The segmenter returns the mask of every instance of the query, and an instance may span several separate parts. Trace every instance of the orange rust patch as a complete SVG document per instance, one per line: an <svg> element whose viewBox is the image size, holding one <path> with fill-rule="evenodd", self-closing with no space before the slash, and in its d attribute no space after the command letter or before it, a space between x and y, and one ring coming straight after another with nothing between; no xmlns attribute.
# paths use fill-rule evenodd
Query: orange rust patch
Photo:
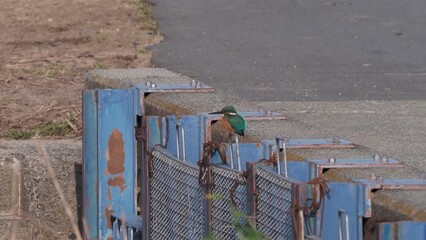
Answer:
<svg viewBox="0 0 426 240"><path fill-rule="evenodd" d="M114 129L109 139L108 145L108 149L106 154L106 158L108 162L108 173L111 174L118 174L124 172L124 167L125 153L123 136L121 132L117 129Z"/></svg>
<svg viewBox="0 0 426 240"><path fill-rule="evenodd" d="M127 187L125 184L125 181L122 175L120 175L109 179L108 181L108 185L116 187L120 187L122 193Z"/></svg>
<svg viewBox="0 0 426 240"><path fill-rule="evenodd" d="M112 229L112 225L111 218L113 212L115 212L111 209L111 205L108 204L106 208L105 209L105 214L106 218L107 226L109 229Z"/></svg>

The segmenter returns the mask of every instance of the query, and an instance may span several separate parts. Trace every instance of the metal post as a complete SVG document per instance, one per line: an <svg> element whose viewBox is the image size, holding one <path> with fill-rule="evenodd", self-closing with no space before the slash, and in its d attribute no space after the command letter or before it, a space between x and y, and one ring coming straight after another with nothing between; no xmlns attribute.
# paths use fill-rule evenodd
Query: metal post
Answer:
<svg viewBox="0 0 426 240"><path fill-rule="evenodd" d="M280 159L280 137L276 137L276 148L277 164L277 169L278 175L281 175Z"/></svg>
<svg viewBox="0 0 426 240"><path fill-rule="evenodd" d="M186 151L185 136L185 132L183 126L182 127L181 123L177 123L176 126L176 145L177 153L176 151L177 157L178 159L183 159L181 160L186 161ZM182 146L182 158L180 156L180 146ZM179 134L179 130L180 132L182 141L180 141Z"/></svg>
<svg viewBox="0 0 426 240"><path fill-rule="evenodd" d="M349 240L349 220L347 212L345 210L339 209L338 211L338 215L339 233L339 240L343 240L343 235L342 218L344 215L345 227L345 239L348 240Z"/></svg>
<svg viewBox="0 0 426 240"><path fill-rule="evenodd" d="M280 150L283 149L283 153L284 169L284 176L287 177L288 177L287 165L287 161L286 146L285 140L283 136L280 136L276 137L276 144L277 152L276 150L277 158L277 170L279 175L281 175L280 156Z"/></svg>
<svg viewBox="0 0 426 240"><path fill-rule="evenodd" d="M229 134L229 138L230 154L230 165L231 169L234 169L234 165L233 152L232 139L232 135L233 137L232 133Z"/></svg>
<svg viewBox="0 0 426 240"><path fill-rule="evenodd" d="M236 151L237 157L238 171L241 171L241 162L240 155L239 140L238 136L235 133L234 136L235 134L235 139Z"/></svg>
<svg viewBox="0 0 426 240"><path fill-rule="evenodd" d="M179 132L179 123L177 123L176 126L176 156L179 160L180 158L180 147Z"/></svg>
<svg viewBox="0 0 426 240"><path fill-rule="evenodd" d="M283 146L283 153L284 169L284 176L287 177L288 177L287 162L286 146L285 140L284 137L281 139Z"/></svg>
<svg viewBox="0 0 426 240"><path fill-rule="evenodd" d="M305 239L304 234L304 219L303 210L299 210L298 212L299 220L299 224L298 222L300 229L300 234L301 232L300 239L297 240L303 240Z"/></svg>
<svg viewBox="0 0 426 240"><path fill-rule="evenodd" d="M186 161L186 149L185 136L185 132L183 126L180 126L181 130L182 146L182 160L185 161Z"/></svg>

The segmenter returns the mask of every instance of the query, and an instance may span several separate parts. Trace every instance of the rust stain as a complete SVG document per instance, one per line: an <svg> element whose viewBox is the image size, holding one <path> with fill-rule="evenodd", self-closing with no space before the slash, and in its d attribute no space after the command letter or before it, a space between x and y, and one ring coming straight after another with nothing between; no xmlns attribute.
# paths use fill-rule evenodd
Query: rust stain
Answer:
<svg viewBox="0 0 426 240"><path fill-rule="evenodd" d="M108 187L107 194L108 199L111 200L112 200L111 192L110 191L110 187Z"/></svg>
<svg viewBox="0 0 426 240"><path fill-rule="evenodd" d="M161 132L162 128L162 127L163 123L162 125L163 121L162 123L163 118L162 117L158 117L157 119L158 123L158 126Z"/></svg>
<svg viewBox="0 0 426 240"><path fill-rule="evenodd" d="M125 181L123 177L123 175L120 175L109 179L108 181L108 185L116 187L120 187L122 193L127 187L125 184Z"/></svg>
<svg viewBox="0 0 426 240"><path fill-rule="evenodd" d="M114 129L109 139L108 143L108 147L106 155L106 158L108 162L108 166L107 171L110 174L118 174L124 172L124 168L125 152L123 135L118 129Z"/></svg>
<svg viewBox="0 0 426 240"><path fill-rule="evenodd" d="M112 236L108 236L107 240L113 240L113 237Z"/></svg>
<svg viewBox="0 0 426 240"><path fill-rule="evenodd" d="M87 199L88 208L91 208L91 199L89 196Z"/></svg>
<svg viewBox="0 0 426 240"><path fill-rule="evenodd" d="M105 212L107 227L110 229L112 229L112 224L111 219L112 213L113 213L115 212L111 209L111 205L108 204L106 208L105 207Z"/></svg>

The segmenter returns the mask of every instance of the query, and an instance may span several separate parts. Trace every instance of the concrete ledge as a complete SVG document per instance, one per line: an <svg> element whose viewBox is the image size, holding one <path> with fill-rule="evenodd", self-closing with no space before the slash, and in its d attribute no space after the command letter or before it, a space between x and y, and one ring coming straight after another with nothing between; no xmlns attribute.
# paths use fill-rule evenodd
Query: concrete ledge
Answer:
<svg viewBox="0 0 426 240"><path fill-rule="evenodd" d="M279 103L269 104L249 102L230 96L227 92L218 91L210 94L181 93L177 94L151 94L146 99L147 113L153 115L165 115L169 114L180 115L217 110L226 105L232 104L240 111L255 111L264 110L269 106L273 106L269 110L280 110L286 112L286 103ZM395 220L411 220L426 221L426 191L407 191L385 190L376 192L372 195L373 201L373 216L370 221L370 225L373 221ZM298 113L289 111L287 121L248 122L247 138L243 138L243 142L257 142L263 139L273 139L280 132L284 133L287 138L308 138L317 137L322 138L332 135L341 135L337 132L332 132L333 128L323 128L317 124L315 119L305 118ZM127 87L137 83L144 83L149 80L158 83L173 83L182 84L190 82L190 78L162 69L133 69L131 70L98 70L89 72L86 80L88 88L99 87L106 88ZM332 170L325 175L331 180L338 181L345 179L367 178L373 173L388 178L405 178L426 179L426 172L422 169L417 169L413 167L406 167L402 169L384 169ZM331 157L346 158L355 158L372 157L377 150L365 146L359 146L354 149L329 150L325 149L317 150L291 150L290 160L297 160L300 155L304 158L327 158ZM330 118L330 125L338 121ZM351 130L356 133L357 129Z"/></svg>

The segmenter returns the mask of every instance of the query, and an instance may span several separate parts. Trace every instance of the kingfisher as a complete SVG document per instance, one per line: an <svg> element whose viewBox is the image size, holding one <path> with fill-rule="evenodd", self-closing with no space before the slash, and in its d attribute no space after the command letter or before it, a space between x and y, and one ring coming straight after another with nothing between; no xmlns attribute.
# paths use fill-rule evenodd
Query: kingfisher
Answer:
<svg viewBox="0 0 426 240"><path fill-rule="evenodd" d="M238 114L234 106L225 106L221 111L209 113L212 114L223 114L222 120L226 128L232 132L230 133L235 133L239 135L244 137L244 132L246 128L246 121L244 117L242 115Z"/></svg>

